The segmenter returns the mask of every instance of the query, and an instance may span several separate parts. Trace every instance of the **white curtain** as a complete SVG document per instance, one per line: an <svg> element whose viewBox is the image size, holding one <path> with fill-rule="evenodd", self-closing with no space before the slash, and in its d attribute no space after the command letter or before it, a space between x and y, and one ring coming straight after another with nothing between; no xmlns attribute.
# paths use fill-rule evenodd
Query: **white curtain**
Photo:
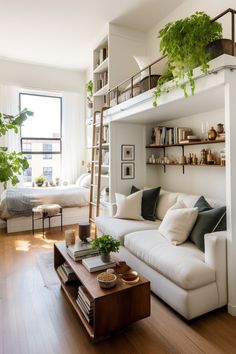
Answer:
<svg viewBox="0 0 236 354"><path fill-rule="evenodd" d="M5 113L11 115L16 115L19 111L19 90L18 88L14 86L0 85L0 111L1 113ZM13 130L10 130L4 137L0 137L0 146L2 146L7 147L10 152L14 151L19 152L20 150L20 133L16 134Z"/></svg>
<svg viewBox="0 0 236 354"><path fill-rule="evenodd" d="M85 160L85 120L84 103L84 99L81 94L64 92L63 94L62 107L62 171L61 180L70 183L75 183L76 180L80 175L82 171L82 166L81 164L82 160Z"/></svg>

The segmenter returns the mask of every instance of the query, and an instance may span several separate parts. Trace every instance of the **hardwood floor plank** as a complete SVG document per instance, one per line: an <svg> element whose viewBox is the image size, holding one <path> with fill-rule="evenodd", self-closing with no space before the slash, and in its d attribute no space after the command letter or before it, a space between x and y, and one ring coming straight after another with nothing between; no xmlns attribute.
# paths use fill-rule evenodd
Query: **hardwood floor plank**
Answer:
<svg viewBox="0 0 236 354"><path fill-rule="evenodd" d="M117 335L98 343L91 342L75 312L58 285L45 287L36 259L37 254L51 250L54 242L63 239L64 233L55 228L46 233L47 239L42 239L41 233L37 232L34 237L28 232L7 235L4 231L0 231L0 354L168 354L193 354L204 353L208 354L229 353L236 354L236 319L228 314L225 308L216 311L188 323L155 296L152 296L152 311L151 316L130 326Z"/></svg>

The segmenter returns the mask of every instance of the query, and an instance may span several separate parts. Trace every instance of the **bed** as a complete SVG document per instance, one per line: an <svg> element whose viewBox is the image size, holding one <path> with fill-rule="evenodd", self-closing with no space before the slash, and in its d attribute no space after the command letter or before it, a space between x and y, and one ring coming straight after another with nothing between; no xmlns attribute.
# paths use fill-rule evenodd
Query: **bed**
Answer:
<svg viewBox="0 0 236 354"><path fill-rule="evenodd" d="M9 233L30 230L32 229L32 223L31 212L33 207L42 204L58 204L62 206L63 210L63 225L74 224L84 220L88 220L89 188L83 187L76 185L68 185L70 186L48 187L42 187L38 188L28 187L17 188L19 187L10 188L3 192L1 198L0 213L0 217L7 222L7 232ZM59 221L58 218L53 218L51 226L58 226ZM36 220L35 228L41 228L41 222Z"/></svg>

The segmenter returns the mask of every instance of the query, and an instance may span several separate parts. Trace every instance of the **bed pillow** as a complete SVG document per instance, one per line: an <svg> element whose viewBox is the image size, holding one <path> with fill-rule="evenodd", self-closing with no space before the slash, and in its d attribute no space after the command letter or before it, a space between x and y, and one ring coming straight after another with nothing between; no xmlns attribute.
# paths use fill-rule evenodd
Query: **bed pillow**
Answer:
<svg viewBox="0 0 236 354"><path fill-rule="evenodd" d="M156 220L156 210L159 198L160 191L161 187L156 187L158 188L148 189L147 189L143 191L142 200L142 217L147 220L154 221ZM136 192L140 190L134 186L132 186L131 190L131 194L135 193Z"/></svg>
<svg viewBox="0 0 236 354"><path fill-rule="evenodd" d="M190 235L189 240L193 242L198 248L204 252L205 250L204 238L205 234L220 231L226 231L226 206L216 208L212 208L202 195L198 200L195 205L200 211L196 222L194 226Z"/></svg>
<svg viewBox="0 0 236 354"><path fill-rule="evenodd" d="M184 243L187 239L196 221L198 214L198 207L191 208L187 208L183 201L179 201L171 207L167 212L159 228L159 232L168 240L174 245L178 245Z"/></svg>
<svg viewBox="0 0 236 354"><path fill-rule="evenodd" d="M88 173L83 173L85 174L81 174L78 178L75 183L76 185L81 186L81 184L83 180L86 176L91 175Z"/></svg>
<svg viewBox="0 0 236 354"><path fill-rule="evenodd" d="M123 195L118 193L115 193L117 209L117 211L114 217L117 218L126 219L139 220L143 220L143 218L141 214L142 208L142 196L143 192L142 191L138 191L138 192L132 194L128 196Z"/></svg>

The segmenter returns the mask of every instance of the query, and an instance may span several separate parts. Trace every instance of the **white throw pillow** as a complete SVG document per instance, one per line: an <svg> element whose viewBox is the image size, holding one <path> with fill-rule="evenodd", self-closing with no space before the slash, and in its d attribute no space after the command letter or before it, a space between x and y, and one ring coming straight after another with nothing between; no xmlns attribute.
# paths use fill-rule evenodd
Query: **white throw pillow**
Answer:
<svg viewBox="0 0 236 354"><path fill-rule="evenodd" d="M140 220L144 220L141 214L142 208L142 196L143 192L142 190L127 196L117 193L115 193L117 209L116 215L113 217L118 218L125 219Z"/></svg>
<svg viewBox="0 0 236 354"><path fill-rule="evenodd" d="M84 174L83 174L77 179L76 184L77 185L80 187L85 188L90 188L91 179L91 175L90 173L86 173Z"/></svg>
<svg viewBox="0 0 236 354"><path fill-rule="evenodd" d="M157 217L159 220L163 220L166 214L166 213L177 201L178 194L161 189L161 190L157 207Z"/></svg>
<svg viewBox="0 0 236 354"><path fill-rule="evenodd" d="M183 201L179 201L171 207L167 212L160 226L158 231L167 239L173 244L176 245L184 243L187 239L196 221L198 214L198 208L187 208Z"/></svg>

